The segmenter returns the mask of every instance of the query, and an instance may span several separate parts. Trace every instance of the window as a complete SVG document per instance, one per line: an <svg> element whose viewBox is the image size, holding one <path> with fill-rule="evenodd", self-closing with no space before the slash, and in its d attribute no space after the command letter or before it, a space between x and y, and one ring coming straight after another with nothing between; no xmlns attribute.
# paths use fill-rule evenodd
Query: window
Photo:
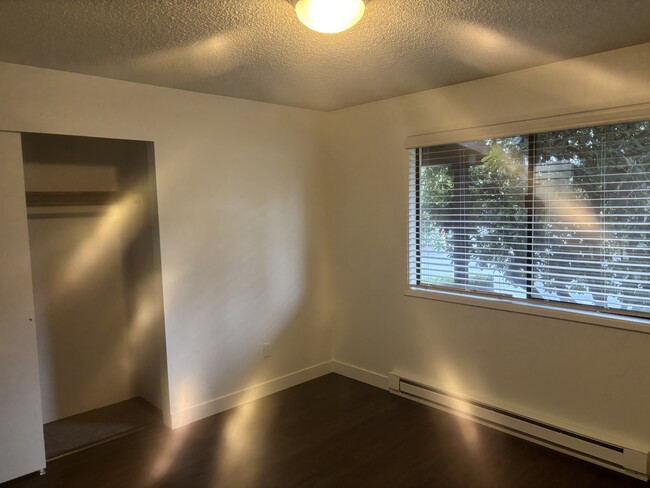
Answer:
<svg viewBox="0 0 650 488"><path fill-rule="evenodd" d="M457 143L411 149L410 196L409 278L411 287L453 289L525 300L541 300L617 313L645 316L650 313L650 120Z"/></svg>

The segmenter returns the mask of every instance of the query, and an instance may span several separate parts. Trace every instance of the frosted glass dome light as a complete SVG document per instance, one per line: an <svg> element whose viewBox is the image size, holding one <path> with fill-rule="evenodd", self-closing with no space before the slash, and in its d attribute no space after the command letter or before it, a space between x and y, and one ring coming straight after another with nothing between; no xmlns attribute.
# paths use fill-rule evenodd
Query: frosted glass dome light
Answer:
<svg viewBox="0 0 650 488"><path fill-rule="evenodd" d="M294 2L297 15L300 21L312 30L323 33L335 33L343 31L353 26L360 20L364 13L365 9L365 0L298 0Z"/></svg>

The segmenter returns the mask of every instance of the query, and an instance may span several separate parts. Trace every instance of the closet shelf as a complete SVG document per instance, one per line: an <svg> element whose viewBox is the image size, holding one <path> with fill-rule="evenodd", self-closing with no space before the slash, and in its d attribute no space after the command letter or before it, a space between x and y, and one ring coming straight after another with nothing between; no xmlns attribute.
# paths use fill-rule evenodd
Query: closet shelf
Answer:
<svg viewBox="0 0 650 488"><path fill-rule="evenodd" d="M118 202L124 197L124 193L116 191L26 191L26 202L28 207L42 207L83 206L110 205Z"/></svg>

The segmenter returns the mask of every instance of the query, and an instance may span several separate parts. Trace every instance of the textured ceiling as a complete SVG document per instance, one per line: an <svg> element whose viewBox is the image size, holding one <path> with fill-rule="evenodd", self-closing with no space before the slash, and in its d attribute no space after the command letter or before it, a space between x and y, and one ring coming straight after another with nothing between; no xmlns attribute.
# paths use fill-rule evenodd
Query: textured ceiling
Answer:
<svg viewBox="0 0 650 488"><path fill-rule="evenodd" d="M371 0L361 21L347 32L329 35L312 32L299 23L288 0L1 0L0 5L0 61L38 66L196 91L323 110L330 110L566 59L650 41L650 0Z"/></svg>

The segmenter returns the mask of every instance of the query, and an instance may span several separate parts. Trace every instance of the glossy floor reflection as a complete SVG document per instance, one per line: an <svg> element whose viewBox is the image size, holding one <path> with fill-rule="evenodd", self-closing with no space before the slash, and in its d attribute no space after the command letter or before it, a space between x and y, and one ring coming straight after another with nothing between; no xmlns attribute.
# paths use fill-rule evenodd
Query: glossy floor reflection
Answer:
<svg viewBox="0 0 650 488"><path fill-rule="evenodd" d="M152 427L49 463L46 476L30 476L5 484L1 488L176 487L462 487L588 488L603 487L648 487L645 483L430 408L335 374L331 374L173 431ZM471 443L466 434L471 430Z"/></svg>

